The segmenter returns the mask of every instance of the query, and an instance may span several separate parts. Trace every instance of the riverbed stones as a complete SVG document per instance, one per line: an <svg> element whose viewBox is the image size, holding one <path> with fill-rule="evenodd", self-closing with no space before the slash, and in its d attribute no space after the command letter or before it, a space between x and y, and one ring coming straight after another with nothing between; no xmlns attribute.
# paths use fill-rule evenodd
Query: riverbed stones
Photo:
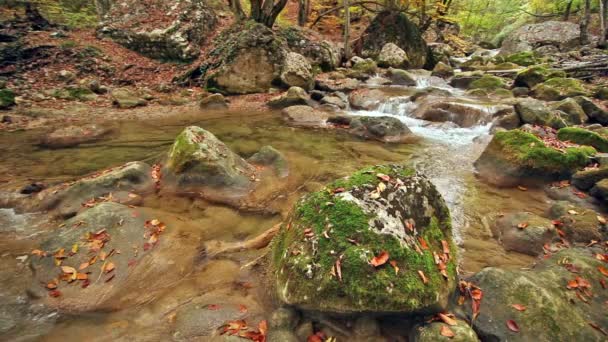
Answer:
<svg viewBox="0 0 608 342"><path fill-rule="evenodd" d="M202 98L199 102L199 108L205 110L215 110L226 109L229 107L225 97L221 94L217 93L215 94L210 94Z"/></svg>
<svg viewBox="0 0 608 342"><path fill-rule="evenodd" d="M94 124L88 124L90 125L78 126L69 126L57 129L48 134L41 141L39 145L50 148L62 148L78 146L79 144L94 142L100 140L111 131L109 128Z"/></svg>
<svg viewBox="0 0 608 342"><path fill-rule="evenodd" d="M405 70L394 68L389 68L387 72L387 76L395 85L412 86L416 86L416 76L411 73Z"/></svg>
<svg viewBox="0 0 608 342"><path fill-rule="evenodd" d="M472 103L454 101L453 99L442 97L428 97L422 100L414 112L414 116L420 119L435 122L452 122L461 127L471 127L477 125L486 124L491 121L495 115L501 111L505 112L500 114L505 116L509 112L513 113L513 107L507 105L485 106Z"/></svg>
<svg viewBox="0 0 608 342"><path fill-rule="evenodd" d="M137 204L142 200L140 195L152 192L154 188L154 182L152 178L152 169L149 165L142 162L130 162L123 165L98 172L78 180L46 189L36 195L35 200L43 210L55 210L59 216L70 217L89 206L93 206L101 202L120 202L126 204Z"/></svg>
<svg viewBox="0 0 608 342"><path fill-rule="evenodd" d="M166 175L168 185L180 193L199 193L207 189L230 189L236 192L248 190L252 185L252 178L255 174L255 168L242 158L233 152L221 141L208 131L196 126L188 126L177 137L167 156L167 161L164 168L163 177Z"/></svg>
<svg viewBox="0 0 608 342"><path fill-rule="evenodd" d="M454 71L452 67L442 62L438 62L435 66L432 72L432 75L435 76L444 78L448 78L454 75Z"/></svg>
<svg viewBox="0 0 608 342"><path fill-rule="evenodd" d="M394 165L372 167L358 171L351 176L334 182L323 189L305 196L295 207L292 215L288 218L273 242L271 262L278 298L286 304L309 310L348 314L363 312L423 313L435 312L444 308L456 282L456 248L452 240L449 212L444 201L433 185L423 176L410 169ZM391 263L400 268L397 273ZM440 272L440 268L445 270L445 278ZM438 258L439 264L435 263L434 253ZM419 246L424 239L425 247Z"/></svg>
<svg viewBox="0 0 608 342"><path fill-rule="evenodd" d="M409 60L406 52L398 46L392 43L388 43L383 46L381 51L378 57L378 66L386 68L390 67L397 68L407 67L409 63Z"/></svg>
<svg viewBox="0 0 608 342"><path fill-rule="evenodd" d="M569 340L574 341L603 341L606 337L591 326L590 322L601 327L608 326L608 319L605 314L605 302L608 298L607 292L598 285L603 276L597 269L603 263L594 258L594 250L579 248L567 248L541 261L531 270L505 270L493 267L484 269L468 280L483 289L483 297L478 318L474 319L468 314L474 329L483 341L526 341L530 340L543 341ZM586 290L591 296L584 294L585 288L567 288L567 284L578 277L585 280L590 284L590 288ZM507 320L514 320L520 328L516 334L507 327ZM519 304L526 307L526 311L517 311L512 304ZM583 296L587 303L583 302L579 296ZM575 269L578 273L573 273L569 270Z"/></svg>
<svg viewBox="0 0 608 342"><path fill-rule="evenodd" d="M280 76L281 81L288 87L299 87L310 91L314 85L314 78L311 65L305 57L295 52L289 52L285 54L285 59Z"/></svg>
<svg viewBox="0 0 608 342"><path fill-rule="evenodd" d="M506 251L513 251L533 256L536 256L542 253L544 244L551 241L556 235L555 229L551 221L534 214L526 212L508 214L498 218L492 229L494 236L499 240Z"/></svg>
<svg viewBox="0 0 608 342"><path fill-rule="evenodd" d="M297 126L312 127L322 127L326 126L326 122L330 115L326 112L312 108L309 106L300 105L288 107L282 110L282 116L284 121L291 125Z"/></svg>
<svg viewBox="0 0 608 342"><path fill-rule="evenodd" d="M608 125L608 112L604 106L597 103L591 99L587 97L583 96L578 96L573 98L582 108L588 117L594 122L599 123L603 125Z"/></svg>
<svg viewBox="0 0 608 342"><path fill-rule="evenodd" d="M434 342L441 341L464 342L479 342L480 340L471 326L465 321L457 319L456 321L456 325L450 326L442 322L434 322L417 326L411 332L409 341L416 342ZM454 333L454 337L447 337L441 334L443 327L447 327Z"/></svg>
<svg viewBox="0 0 608 342"><path fill-rule="evenodd" d="M560 221L559 229L564 232L569 241L587 244L593 240L598 241L603 240L606 229L605 225L598 221L599 214L593 210L585 208L563 201L559 201L550 208L550 213L552 218Z"/></svg>
<svg viewBox="0 0 608 342"><path fill-rule="evenodd" d="M515 109L520 117L523 124L529 124L534 125L547 126L558 129L572 124L569 120L568 115L558 110L551 109L543 102L535 99L527 98L517 99L515 105Z"/></svg>
<svg viewBox="0 0 608 342"><path fill-rule="evenodd" d="M38 248L48 255L31 257L30 268L35 276L28 291L33 296L49 307L68 313L79 313L119 309L123 307L143 303L152 298L155 288L165 286L170 282L176 280L177 270L170 261L168 253L180 241L180 248L185 251L191 243L165 238L168 232L158 232L166 228L161 222L136 209L117 203L105 202L87 210L70 220ZM153 231L157 231L156 242L150 243L150 237Z"/></svg>
<svg viewBox="0 0 608 342"><path fill-rule="evenodd" d="M143 98L141 97L133 91L127 88L116 88L111 90L111 95L113 104L120 108L125 109L132 108L140 106L145 106L148 102Z"/></svg>
<svg viewBox="0 0 608 342"><path fill-rule="evenodd" d="M565 72L558 70L554 70L547 67L543 65L539 65L535 66L532 66L521 71L517 73L514 81L514 85L523 87L532 88L537 85L542 83L549 79L557 77L566 77Z"/></svg>
<svg viewBox="0 0 608 342"><path fill-rule="evenodd" d="M586 166L590 161L589 157L596 153L595 149L587 146L579 147L571 147L562 152L547 146L538 138L532 134L519 130L512 130L503 132L497 132L490 143L475 164L479 176L490 183L500 186L513 186L543 180L552 180L571 175L578 170Z"/></svg>
<svg viewBox="0 0 608 342"><path fill-rule="evenodd" d="M350 122L349 133L365 140L375 140L387 143L398 143L411 141L414 137L414 135L408 127L397 118L388 116L363 116L353 118Z"/></svg>
<svg viewBox="0 0 608 342"><path fill-rule="evenodd" d="M546 101L558 101L569 97L582 96L588 95L588 92L584 88L578 79L570 78L555 77L548 80L533 87L531 92L532 96L538 99Z"/></svg>
<svg viewBox="0 0 608 342"><path fill-rule="evenodd" d="M282 153L271 146L263 146L259 151L250 157L247 161L252 164L257 165L268 166L273 167L279 176L279 177L283 178L288 176L289 172L287 160Z"/></svg>
<svg viewBox="0 0 608 342"><path fill-rule="evenodd" d="M350 93L348 97L350 104L351 108L359 110L373 110L378 109L382 102L386 100L388 97L382 90L376 89L363 88L354 91Z"/></svg>
<svg viewBox="0 0 608 342"><path fill-rule="evenodd" d="M608 179L608 167L604 166L600 166L602 167L579 171L574 174L571 180L572 185L581 190L586 191L590 190L596 183L604 179Z"/></svg>
<svg viewBox="0 0 608 342"><path fill-rule="evenodd" d="M582 108L573 98L567 98L563 100L552 105L552 109L558 110L566 114L567 114L567 121L572 124L579 125L584 123L588 121L588 117Z"/></svg>
<svg viewBox="0 0 608 342"><path fill-rule="evenodd" d="M268 106L272 108L280 109L292 106L301 105L306 105L310 103L310 97L303 88L294 86L288 89L288 91L271 99L268 103Z"/></svg>

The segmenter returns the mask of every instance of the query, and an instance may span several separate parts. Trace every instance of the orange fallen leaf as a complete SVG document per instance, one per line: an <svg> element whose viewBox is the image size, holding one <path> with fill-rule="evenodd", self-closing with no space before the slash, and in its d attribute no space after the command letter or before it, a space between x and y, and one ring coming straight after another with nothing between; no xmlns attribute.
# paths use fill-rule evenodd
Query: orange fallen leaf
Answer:
<svg viewBox="0 0 608 342"><path fill-rule="evenodd" d="M245 313L249 310L248 309L245 305L241 304L239 306L239 312L244 313Z"/></svg>
<svg viewBox="0 0 608 342"><path fill-rule="evenodd" d="M38 249L34 249L31 253L33 255L35 255L40 257L44 257L48 254L47 253L43 251Z"/></svg>
<svg viewBox="0 0 608 342"><path fill-rule="evenodd" d="M517 310L520 311L525 311L527 309L526 306L519 304L512 304L511 306Z"/></svg>
<svg viewBox="0 0 608 342"><path fill-rule="evenodd" d="M447 324L451 326L453 326L457 325L457 321L452 317L450 317L454 315L439 313L438 315L441 320L442 321Z"/></svg>
<svg viewBox="0 0 608 342"><path fill-rule="evenodd" d="M115 267L114 263L110 262L108 262L105 266L104 268L103 266L103 270L105 273L109 273L112 272L115 268Z"/></svg>
<svg viewBox="0 0 608 342"><path fill-rule="evenodd" d="M62 272L66 274L72 274L77 273L76 269L72 267L68 266L61 266Z"/></svg>
<svg viewBox="0 0 608 342"><path fill-rule="evenodd" d="M529 189L525 188L527 187L521 186L516 187L521 191L526 191Z"/></svg>
<svg viewBox="0 0 608 342"><path fill-rule="evenodd" d="M83 263L79 266L78 270L82 271L83 270L90 266L89 262L85 262Z"/></svg>
<svg viewBox="0 0 608 342"><path fill-rule="evenodd" d="M452 338L456 335L454 333L448 326L444 325L443 324L440 330L440 334L445 337Z"/></svg>
<svg viewBox="0 0 608 342"><path fill-rule="evenodd" d="M607 221L606 218L602 217L604 216L599 216L598 214L597 218L598 222L603 225L606 225Z"/></svg>
<svg viewBox="0 0 608 342"><path fill-rule="evenodd" d="M375 256L370 262L371 265L375 267L378 267L385 264L388 260L389 259L389 255L388 252L384 251L382 251L379 255Z"/></svg>
<svg viewBox="0 0 608 342"><path fill-rule="evenodd" d="M523 229L527 228L529 224L526 222L522 222L517 224L517 228L522 229Z"/></svg>
<svg viewBox="0 0 608 342"><path fill-rule="evenodd" d="M418 269L418 273L424 284L427 284L428 282L428 280L423 271L419 270Z"/></svg>
<svg viewBox="0 0 608 342"><path fill-rule="evenodd" d="M390 176L380 173L379 173L375 176L385 182L391 181L390 180Z"/></svg>
<svg viewBox="0 0 608 342"><path fill-rule="evenodd" d="M472 299L480 301L481 300L483 296L483 292L479 289L475 289L471 291L471 297Z"/></svg>
<svg viewBox="0 0 608 342"><path fill-rule="evenodd" d="M578 288L578 282L575 280L571 280L569 281L568 282L568 283L566 287L569 289L573 289Z"/></svg>
<svg viewBox="0 0 608 342"><path fill-rule="evenodd" d="M392 260L389 262L392 267L394 268L395 272L395 274L398 274L399 270L399 268L396 261L394 260Z"/></svg>
<svg viewBox="0 0 608 342"><path fill-rule="evenodd" d="M443 249L443 253L446 254L450 254L450 249L448 244L446 240L441 240L442 247Z"/></svg>
<svg viewBox="0 0 608 342"><path fill-rule="evenodd" d="M428 250L429 248L429 247L427 243L423 237L418 237L419 242L422 249L424 250Z"/></svg>
<svg viewBox="0 0 608 342"><path fill-rule="evenodd" d="M341 261L339 257L338 259L336 259L334 267L335 267L336 274L340 283L342 280L341 263Z"/></svg>
<svg viewBox="0 0 608 342"><path fill-rule="evenodd" d="M606 268L602 266L598 266L598 270L605 276L608 277L608 269L606 269Z"/></svg>
<svg viewBox="0 0 608 342"><path fill-rule="evenodd" d="M508 328L508 329L514 332L519 332L520 330L517 324L514 320L508 320L507 319L506 324Z"/></svg>

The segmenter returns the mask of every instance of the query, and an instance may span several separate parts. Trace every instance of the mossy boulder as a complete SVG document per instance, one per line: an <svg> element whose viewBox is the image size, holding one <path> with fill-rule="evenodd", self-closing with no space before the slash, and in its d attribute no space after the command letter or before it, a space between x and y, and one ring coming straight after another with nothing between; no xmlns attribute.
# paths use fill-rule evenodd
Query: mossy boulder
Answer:
<svg viewBox="0 0 608 342"><path fill-rule="evenodd" d="M524 51L512 54L505 57L505 61L516 64L520 66L529 66L534 65L539 63L539 56L535 53L531 51Z"/></svg>
<svg viewBox="0 0 608 342"><path fill-rule="evenodd" d="M579 145L583 145L590 146L594 147L597 151L602 152L608 152L608 139L605 137L597 133L583 128L573 127L567 127L559 130L557 134L558 139L565 141L569 141Z"/></svg>
<svg viewBox="0 0 608 342"><path fill-rule="evenodd" d="M553 70L549 68L544 65L538 65L536 66L532 66L521 71L517 73L514 81L514 85L517 86L532 88L537 85L544 82L549 79L554 78L563 78L567 77L565 72L558 70Z"/></svg>
<svg viewBox="0 0 608 342"><path fill-rule="evenodd" d="M602 167L579 171L574 174L571 180L572 185L581 190L586 191L590 190L595 184L604 179L608 179L608 167L602 165Z"/></svg>
<svg viewBox="0 0 608 342"><path fill-rule="evenodd" d="M271 264L279 300L302 309L347 314L365 312L388 313L432 313L444 308L456 282L456 248L452 240L450 217L446 204L434 186L423 176L410 169L395 165L370 167L356 172L350 177L336 181L319 191L308 195L300 200L273 241ZM388 259L374 267L371 263L384 253ZM445 266L445 278L440 272L438 265Z"/></svg>
<svg viewBox="0 0 608 342"><path fill-rule="evenodd" d="M515 105L515 109L524 124L547 126L557 129L565 127L574 123L569 121L569 118L567 114L561 111L549 108L544 102L535 99L525 98L517 101Z"/></svg>
<svg viewBox="0 0 608 342"><path fill-rule="evenodd" d="M599 123L603 125L608 125L608 112L604 106L593 100L587 97L583 96L577 96L573 98L582 108L588 117L594 122Z"/></svg>
<svg viewBox="0 0 608 342"><path fill-rule="evenodd" d="M491 183L501 186L512 186L529 183L535 183L539 180L551 180L569 176L590 163L590 157L597 153L593 147L569 147L564 151L560 151L547 146L538 138L534 135L520 130L512 130L503 132L497 132L486 149L475 163L480 177Z"/></svg>
<svg viewBox="0 0 608 342"><path fill-rule="evenodd" d="M582 243L587 244L593 240L600 241L605 238L606 226L597 220L599 215L595 210L580 207L565 201L559 201L551 207L549 211L552 219L559 221L560 223L558 228L564 233L566 238L572 242Z"/></svg>
<svg viewBox="0 0 608 342"><path fill-rule="evenodd" d="M65 100L74 101L78 100L79 101L92 101L96 99L97 95L93 91L88 88L84 87L72 86L67 86L69 87L54 90L51 95L56 98Z"/></svg>
<svg viewBox="0 0 608 342"><path fill-rule="evenodd" d="M580 80L571 78L554 77L532 88L532 96L541 100L550 101L556 101L564 99L568 97L585 96L589 93L583 86Z"/></svg>
<svg viewBox="0 0 608 342"><path fill-rule="evenodd" d="M533 256L536 256L543 253L543 245L551 240L556 236L556 232L550 220L528 212L521 212L508 214L498 218L495 224L492 228L493 236L499 240L506 251L513 251ZM517 227L524 223L528 226L524 228Z"/></svg>
<svg viewBox="0 0 608 342"><path fill-rule="evenodd" d="M470 313L466 313L481 340L488 341L605 341L605 336L591 326L590 322L602 327L608 326L608 318L605 314L605 302L608 298L608 291L602 290L598 282L604 276L596 269L603 264L594 258L592 250L587 249L569 248L554 254L549 258L541 261L531 270L505 270L493 267L484 269L468 280L483 290L483 298L481 302L479 316L474 320ZM567 283L578 276L592 284L590 290L593 294L589 297L577 289L568 290ZM506 322L513 319L521 329L517 333L508 329ZM526 307L526 311L518 311L511 305L518 304ZM589 303L584 303L577 295L577 291L586 299ZM568 271L568 265L577 270L576 274Z"/></svg>
<svg viewBox="0 0 608 342"><path fill-rule="evenodd" d="M0 89L0 109L7 109L14 105L15 105L15 96L14 92L10 89Z"/></svg>
<svg viewBox="0 0 608 342"><path fill-rule="evenodd" d="M411 21L405 14L400 12L387 10L380 13L374 18L370 25L361 36L361 56L372 58L377 58L383 47L388 43L392 43L405 51L409 60L409 68L421 68L426 66L433 67L433 65L428 66L431 53L416 24Z"/></svg>
<svg viewBox="0 0 608 342"><path fill-rule="evenodd" d="M563 100L552 105L552 109L558 110L566 114L567 114L567 119L568 123L579 125L588 121L588 117L581 106L572 98L567 98Z"/></svg>
<svg viewBox="0 0 608 342"><path fill-rule="evenodd" d="M595 184L593 188L590 190L590 194L595 197L601 199L604 203L608 202L608 179L603 179Z"/></svg>
<svg viewBox="0 0 608 342"><path fill-rule="evenodd" d="M504 79L496 76L488 75L484 75L484 76L474 81L470 84L469 89L477 89L490 90L494 90L502 88L506 88L506 84Z"/></svg>
<svg viewBox="0 0 608 342"><path fill-rule="evenodd" d="M234 153L222 142L211 133L197 126L190 126L179 134L169 152L163 175L167 180L168 185L175 187L176 191L181 193L192 192L198 193L206 188L225 188L246 190L250 188L252 183L251 176L255 174L254 168L242 158Z"/></svg>
<svg viewBox="0 0 608 342"><path fill-rule="evenodd" d="M376 73L378 69L378 66L375 61L370 58L366 58L368 59L361 59L356 62L353 66L353 70L360 72L367 75L372 75Z"/></svg>

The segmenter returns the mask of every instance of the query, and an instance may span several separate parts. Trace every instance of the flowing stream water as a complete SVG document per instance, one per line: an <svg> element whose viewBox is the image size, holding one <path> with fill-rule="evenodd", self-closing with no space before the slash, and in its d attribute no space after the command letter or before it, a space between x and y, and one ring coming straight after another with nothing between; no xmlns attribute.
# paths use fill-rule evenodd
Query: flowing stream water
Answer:
<svg viewBox="0 0 608 342"><path fill-rule="evenodd" d="M135 160L155 162L168 150L175 137L187 125L198 125L212 132L238 154L248 157L265 145L271 145L284 153L289 161L290 176L281 183L282 194L278 206L285 214L301 195L318 189L331 180L348 175L363 166L386 163L408 163L429 176L449 204L453 219L455 239L460 247L460 273L469 274L488 266L523 267L531 262L531 258L514 253L506 253L491 235L489 217L497 213L524 210L541 213L547 209L548 201L543 193L532 189L526 192L491 187L475 179L473 164L488 142L490 125L462 128L447 124L429 123L411 116L416 105L407 96L399 95L390 98L375 111L351 111L353 115L393 116L403 121L421 139L416 143L391 145L358 140L342 132L300 129L285 126L277 112L208 114L187 106L179 116L155 120L113 122L114 132L110 139L69 149L47 150L36 147L35 143L42 133L38 131L0 133L0 192L13 191L33 181L52 183L74 179L95 171ZM174 310L189 310L193 300L200 305L235 303L246 304L252 317L263 317L272 311L273 303L269 300L263 276L256 268L243 267L260 255L259 251L238 253L193 264L176 250L171 262L185 269L184 277L169 288L158 289L153 300L137 307L121 308L117 311L73 316L61 315L36 305L26 304L24 289L30 285L27 268L28 253L54 231L43 214L18 213L7 207L0 211L0 339L17 340L35 340L41 338L46 341L75 340L97 341L118 340L152 340L181 339L174 331ZM257 235L281 220L281 215L270 216L243 212L203 201L151 196L145 199L144 205L152 214L166 215L168 227L201 240L240 241ZM422 78L417 87L437 86L448 89L456 100L463 96L459 91L430 78ZM398 89L402 94L413 89Z"/></svg>

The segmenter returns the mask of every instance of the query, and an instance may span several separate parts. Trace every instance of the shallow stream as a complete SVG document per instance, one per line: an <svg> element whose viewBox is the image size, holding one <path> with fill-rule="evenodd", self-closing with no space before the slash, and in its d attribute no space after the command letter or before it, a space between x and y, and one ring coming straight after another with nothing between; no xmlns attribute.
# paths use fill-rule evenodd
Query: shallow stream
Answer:
<svg viewBox="0 0 608 342"><path fill-rule="evenodd" d="M109 140L68 149L48 150L34 146L42 133L38 131L0 133L0 191L14 191L35 180L49 184L75 179L95 171L135 160L153 163L162 158L179 132L189 125L198 125L213 133L237 153L247 158L265 145L271 145L285 154L289 163L290 175L281 184L281 194L274 204L282 214L268 215L247 213L202 201L152 196L145 199L145 210L166 217L168 227L200 245L209 240L241 241L263 232L281 219L302 194L318 189L331 180L345 176L364 166L386 163L409 163L432 179L448 203L453 217L455 239L460 247L460 274L470 274L490 265L511 268L525 267L533 260L529 257L504 251L490 234L491 217L499 213L524 210L541 213L548 208L548 200L540 190L499 189L486 185L475 178L473 164L488 142L489 125L462 128L428 123L411 117L413 105L405 95L393 97L374 112L352 112L357 115L393 115L407 124L422 139L412 144L392 145L358 140L342 132L290 128L283 123L278 112L252 113L204 113L197 109L185 107L180 115L165 119L113 122L114 132ZM134 308L119 308L115 311L75 316L62 316L39 307L22 307L26 297L23 289L29 285L27 257L52 232L57 223L49 223L42 214L24 214L0 208L0 302L0 339L60 341L69 340L103 341L112 340L180 340L189 326L220 326L222 322L192 314L178 315L194 322L175 322L175 312L207 305L247 305L250 320L263 317L273 310L260 269L246 265L259 257L260 251L231 254L215 259L201 257L195 264L191 259L192 251L175 250L170 261L184 272L180 280L157 290L145 304ZM239 312L222 312L226 320L235 319ZM178 334L173 330L176 324L182 328ZM133 287L124 291L139 291Z"/></svg>

